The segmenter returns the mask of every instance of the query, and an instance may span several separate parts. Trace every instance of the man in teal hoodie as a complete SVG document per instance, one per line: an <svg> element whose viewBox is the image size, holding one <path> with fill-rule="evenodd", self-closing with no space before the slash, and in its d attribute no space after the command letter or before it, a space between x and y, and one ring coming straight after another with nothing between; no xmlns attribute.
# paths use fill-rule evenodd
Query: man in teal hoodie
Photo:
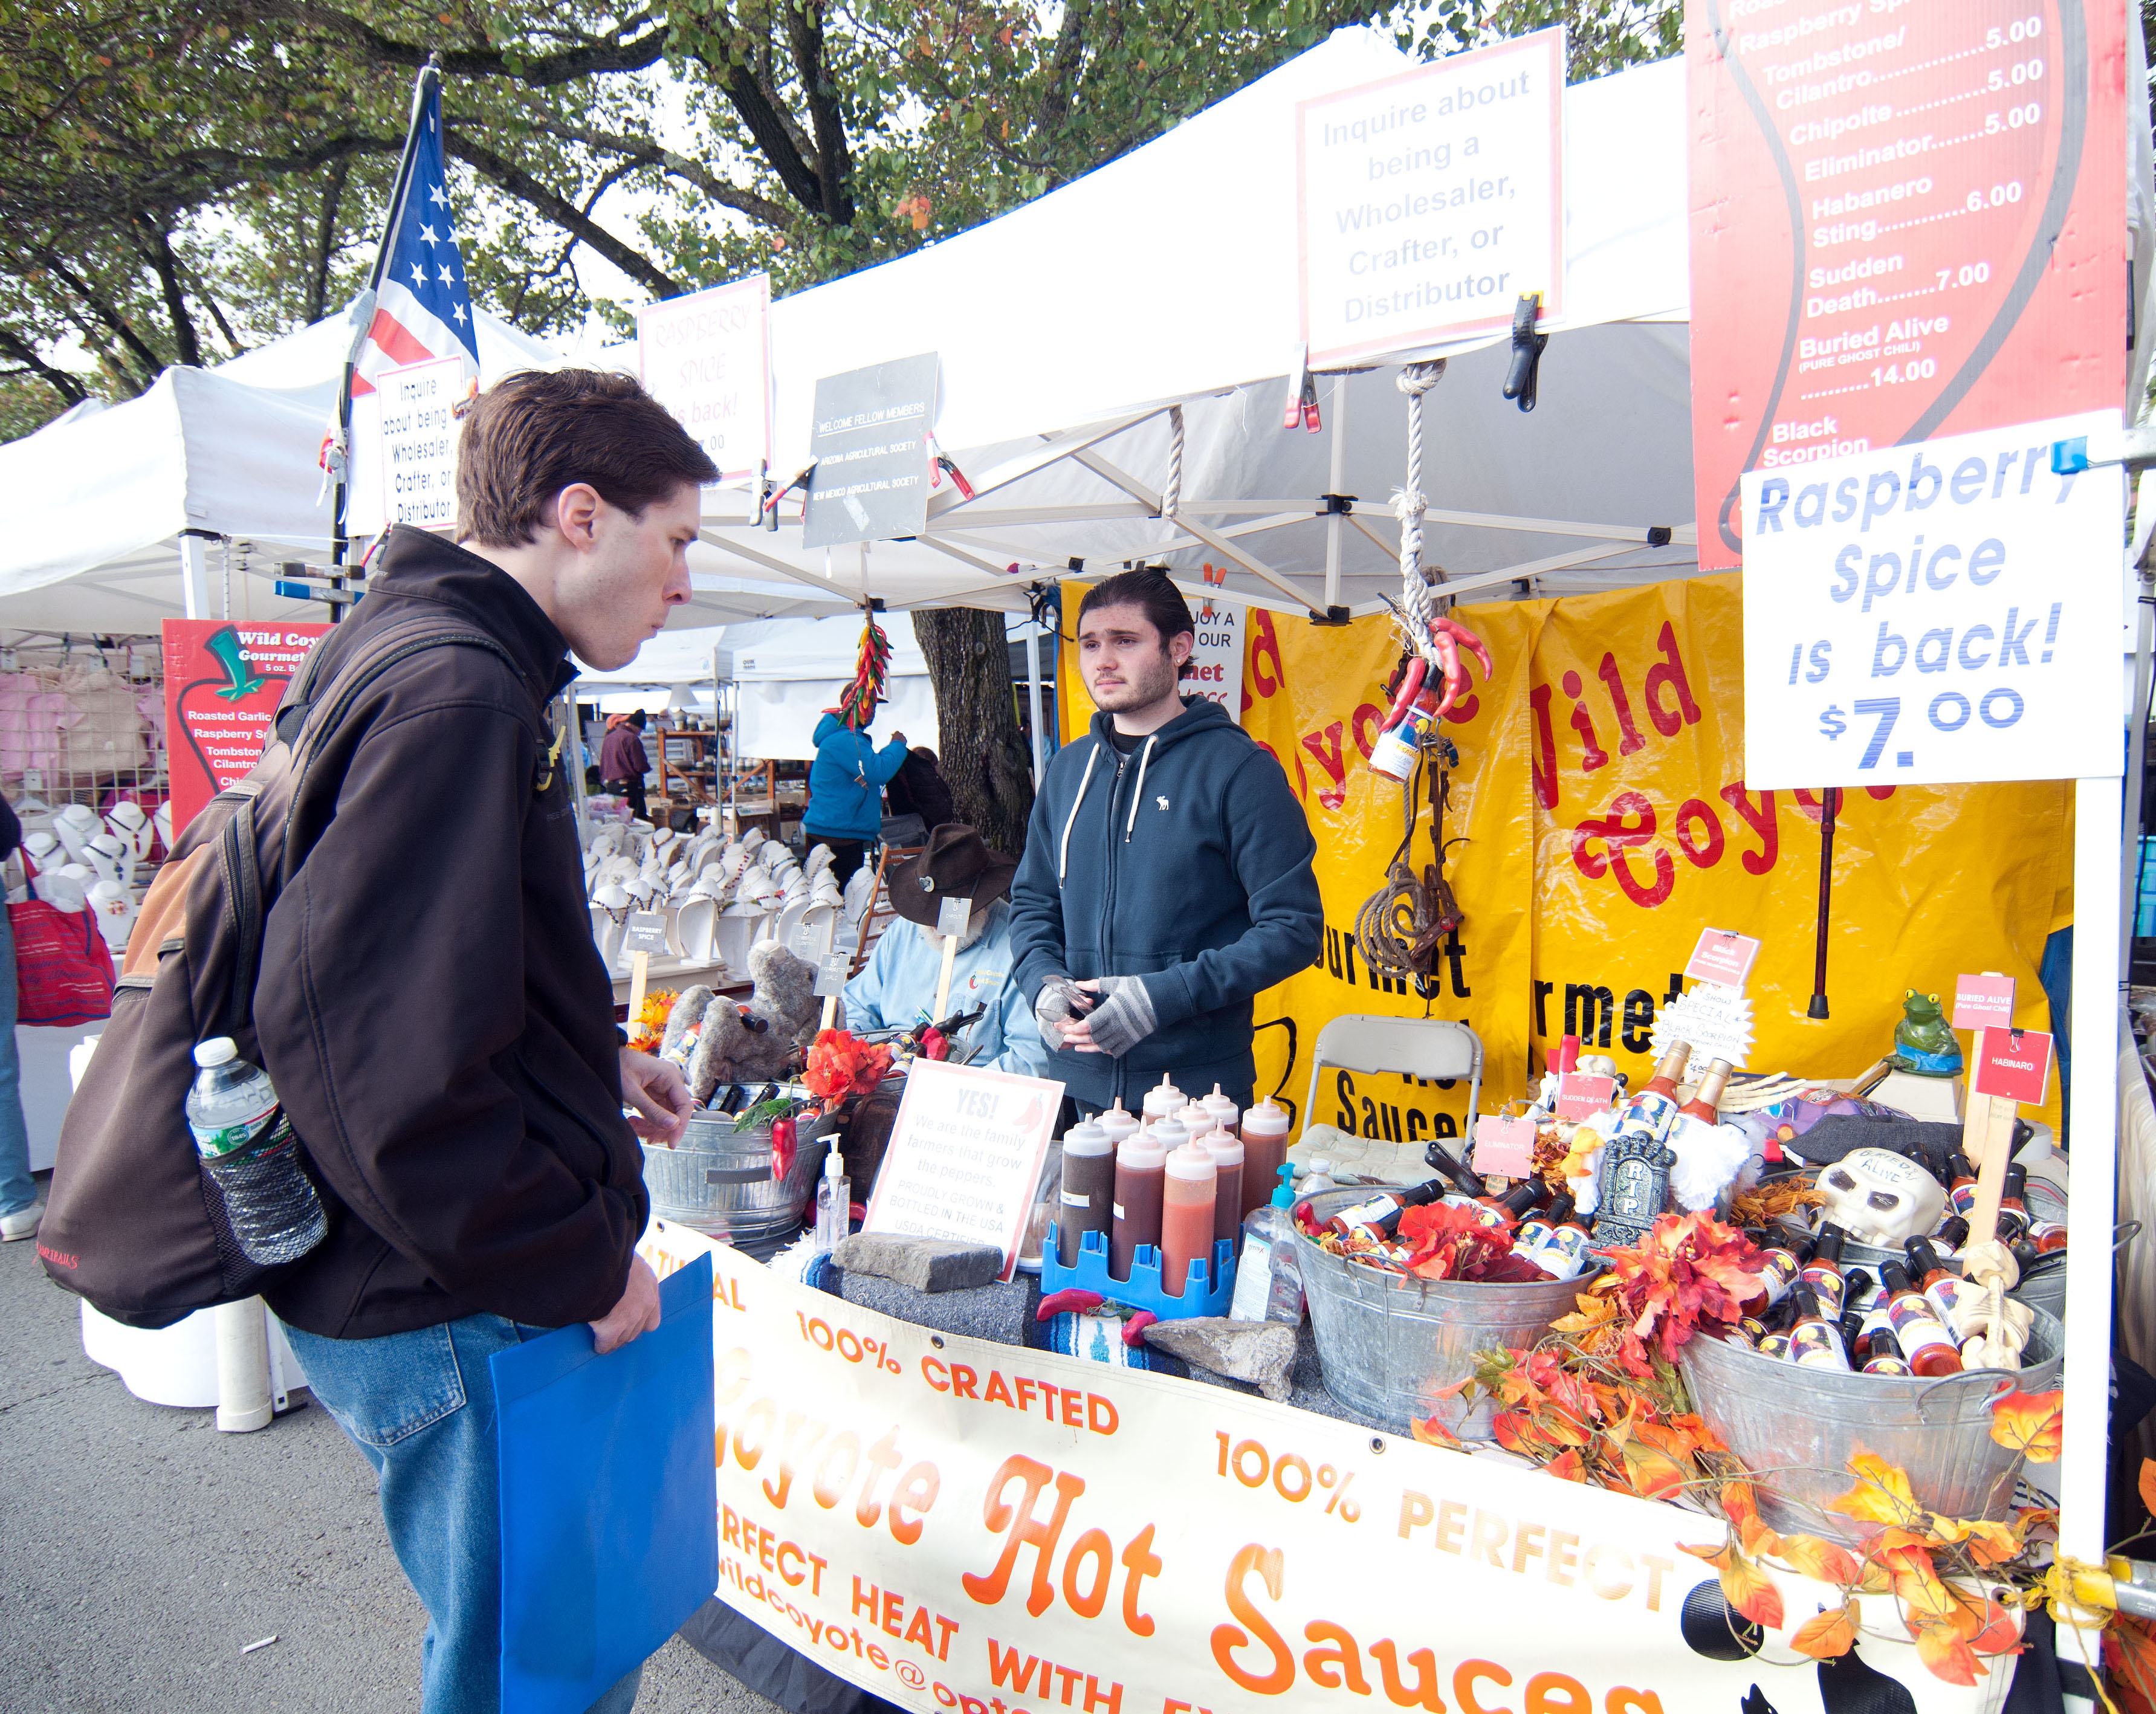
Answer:
<svg viewBox="0 0 2156 1714"><path fill-rule="evenodd" d="M880 752L865 733L878 704L870 703L860 729L849 725L836 710L826 710L814 734L816 752L810 771L803 829L808 842L822 841L832 849L834 880L842 887L861 865L867 845L880 836L883 788L910 756L904 734L896 732Z"/></svg>
<svg viewBox="0 0 2156 1714"><path fill-rule="evenodd" d="M1055 754L1035 800L1023 860L1011 893L1016 975L1051 1049L1051 1070L1082 1111L1097 1111L1120 1096L1130 1108L1166 1073L1194 1092L1218 1085L1247 1106L1254 1080L1252 997L1313 962L1322 945L1322 913L1308 823L1278 763L1211 700L1181 697L1177 682L1195 642L1188 606L1163 572L1147 570L1120 574L1092 588L1081 606L1077 627L1081 675L1099 711L1087 734Z"/></svg>

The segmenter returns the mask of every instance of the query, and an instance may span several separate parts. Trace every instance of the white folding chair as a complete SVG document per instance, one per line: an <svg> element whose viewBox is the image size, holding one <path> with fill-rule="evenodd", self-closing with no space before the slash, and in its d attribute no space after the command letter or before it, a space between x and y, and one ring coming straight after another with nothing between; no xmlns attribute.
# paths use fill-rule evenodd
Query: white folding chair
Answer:
<svg viewBox="0 0 2156 1714"><path fill-rule="evenodd" d="M1327 1023L1317 1034L1305 1112L1306 1124L1317 1111L1317 1090L1322 1075L1327 1069L1341 1069L1367 1075L1398 1074L1427 1080L1471 1080L1466 1129L1471 1131L1478 1107L1485 1051L1478 1035L1466 1024L1440 1019L1415 1019L1376 1014L1342 1014Z"/></svg>

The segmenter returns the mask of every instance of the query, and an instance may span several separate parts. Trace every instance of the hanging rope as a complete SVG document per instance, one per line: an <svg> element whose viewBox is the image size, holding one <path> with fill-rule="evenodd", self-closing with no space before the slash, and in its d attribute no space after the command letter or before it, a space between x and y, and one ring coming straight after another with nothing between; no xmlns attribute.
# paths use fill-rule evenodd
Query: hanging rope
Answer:
<svg viewBox="0 0 2156 1714"><path fill-rule="evenodd" d="M1171 437L1167 478L1161 495L1161 516L1172 519L1178 513L1182 490L1185 434L1183 405L1177 403L1169 408Z"/></svg>
<svg viewBox="0 0 2156 1714"><path fill-rule="evenodd" d="M1394 495L1394 508L1401 529L1400 563L1402 582L1401 606L1409 623L1402 629L1408 646L1433 666L1440 665L1430 636L1430 624L1437 615L1436 600L1422 573L1423 518L1428 504L1423 488L1423 396L1436 386L1445 372L1445 361L1405 364L1396 377L1396 387L1407 397L1408 442L1405 481Z"/></svg>

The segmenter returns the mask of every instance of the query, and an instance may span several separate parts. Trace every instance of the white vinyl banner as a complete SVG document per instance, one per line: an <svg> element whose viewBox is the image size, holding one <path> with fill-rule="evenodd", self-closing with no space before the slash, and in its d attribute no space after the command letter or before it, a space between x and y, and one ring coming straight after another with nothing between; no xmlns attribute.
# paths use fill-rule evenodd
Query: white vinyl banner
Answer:
<svg viewBox="0 0 2156 1714"><path fill-rule="evenodd" d="M1746 783L1753 789L2113 777L2123 767L2122 587L2124 478L2117 467L2059 476L2050 468L2052 443L2117 424L2116 414L2061 419L1857 453L1743 476Z"/></svg>
<svg viewBox="0 0 2156 1714"><path fill-rule="evenodd" d="M1559 315L1563 275L1563 117L1566 37L1561 27L1442 59L1399 77L1300 103L1297 121L1303 333L1312 367L1508 326L1521 294L1542 292L1544 316Z"/></svg>
<svg viewBox="0 0 2156 1714"><path fill-rule="evenodd" d="M638 355L643 384L688 430L729 480L752 474L768 455L770 411L767 323L769 292L767 275L758 274L744 280L644 305L638 315Z"/></svg>
<svg viewBox="0 0 2156 1714"><path fill-rule="evenodd" d="M1732 1633L1712 1571L1680 1544L1721 1545L1720 1520L1548 1477L1511 1459L1446 1451L1200 1383L926 1331L779 1278L739 1252L658 1222L642 1249L661 1275L711 1250L716 1271L716 1506L721 1599L830 1672L918 1714L1208 1714L1265 1707L1318 1714L1415 1707L1433 1714L1845 1714L1851 1665L1838 1663L1834 1686L1778 1631ZM1866 1705L1974 1714L2002 1692L2007 1663L1968 1690L1932 1677L1883 1598L1866 1599L1857 1652ZM1792 1630L1840 1593L1779 1570Z"/></svg>

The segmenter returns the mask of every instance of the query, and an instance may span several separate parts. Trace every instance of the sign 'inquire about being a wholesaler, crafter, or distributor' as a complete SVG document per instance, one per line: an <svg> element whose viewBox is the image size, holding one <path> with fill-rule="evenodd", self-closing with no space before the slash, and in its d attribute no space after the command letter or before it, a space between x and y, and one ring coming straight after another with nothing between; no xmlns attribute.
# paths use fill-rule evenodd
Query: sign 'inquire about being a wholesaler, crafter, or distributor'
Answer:
<svg viewBox="0 0 2156 1714"><path fill-rule="evenodd" d="M1522 294L1541 292L1544 316L1559 314L1563 278L1562 161L1565 36L1561 27L1444 59L1396 78L1301 102L1297 111L1301 282L1304 338L1312 367L1369 354L1401 350L1507 326Z"/></svg>
<svg viewBox="0 0 2156 1714"><path fill-rule="evenodd" d="M456 472L462 414L470 392L465 358L459 354L386 370L376 377L379 403L379 450L377 466L381 480L381 520L385 526L402 524L442 534L454 533L457 520Z"/></svg>
<svg viewBox="0 0 2156 1714"><path fill-rule="evenodd" d="M2117 466L2055 475L2051 444L2118 423L2115 413L1969 434L1745 475L1745 780L1753 789L2107 777L2120 772L2123 475Z"/></svg>
<svg viewBox="0 0 2156 1714"><path fill-rule="evenodd" d="M1685 8L1691 134L1691 347L1699 563L1707 571L1751 563L1738 501L1741 472L1800 468L1816 459L2122 404L2128 357L2126 97L2125 7L2115 0L2030 0L2020 3L1777 5L1771 0L1692 0Z"/></svg>
<svg viewBox="0 0 2156 1714"><path fill-rule="evenodd" d="M770 418L767 324L769 298L768 276L762 274L725 285L644 305L638 312L638 357L641 379L647 391L683 424L729 480L752 474L767 456Z"/></svg>

